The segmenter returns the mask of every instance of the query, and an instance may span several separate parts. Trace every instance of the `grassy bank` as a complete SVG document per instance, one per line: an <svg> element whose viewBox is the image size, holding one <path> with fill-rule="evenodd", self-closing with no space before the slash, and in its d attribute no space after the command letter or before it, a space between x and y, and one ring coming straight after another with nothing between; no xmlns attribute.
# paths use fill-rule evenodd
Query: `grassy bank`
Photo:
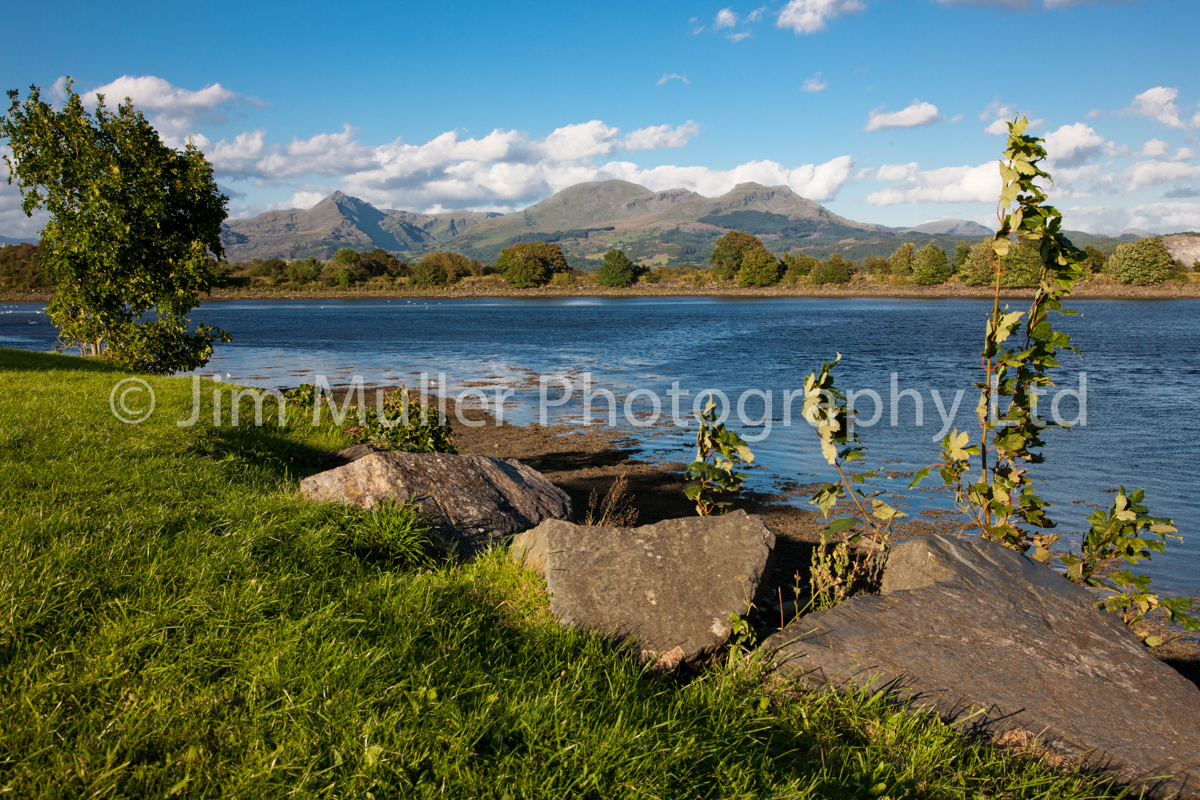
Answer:
<svg viewBox="0 0 1200 800"><path fill-rule="evenodd" d="M726 661L690 681L649 676L598 638L561 629L550 620L541 585L496 554L465 565L414 558L408 548L422 533L410 521L303 503L296 495L297 479L318 470L321 456L346 444L335 428L312 426L294 411L291 425L213 427L209 383L199 425L175 426L190 415L191 382L149 377L158 402L154 414L139 426L119 423L109 408L110 390L124 375L95 362L0 349L0 510L0 795L18 797L214 796L683 797L1107 797L1098 781L970 742L939 723L889 709L877 699L808 694L773 684L752 666Z"/></svg>

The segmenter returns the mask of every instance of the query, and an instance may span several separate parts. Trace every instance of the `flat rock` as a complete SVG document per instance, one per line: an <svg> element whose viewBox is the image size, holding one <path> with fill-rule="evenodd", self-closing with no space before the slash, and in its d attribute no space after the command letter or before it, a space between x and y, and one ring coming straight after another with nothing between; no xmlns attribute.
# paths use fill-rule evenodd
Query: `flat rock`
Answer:
<svg viewBox="0 0 1200 800"><path fill-rule="evenodd" d="M725 515L669 520L636 528L593 527L552 520L515 537L511 549L513 556L546 577L552 614L564 624L634 642L643 660L653 662L656 668L670 669L682 662L691 662L725 645L731 633L730 616L746 614L750 602L756 601L764 576L768 575L775 539L760 518L740 511Z"/></svg>
<svg viewBox="0 0 1200 800"><path fill-rule="evenodd" d="M995 736L1011 728L1039 735L1046 745L1114 770L1119 779L1150 786L1152 795L1200 797L1200 689L1151 655L1115 614L1096 609L1093 593L1013 551L983 539L931 536L899 544L890 553L880 595L860 595L829 609L801 617L762 644L773 651L777 672L812 685L857 686L880 690Z"/></svg>
<svg viewBox="0 0 1200 800"><path fill-rule="evenodd" d="M381 502L405 503L414 499L426 515L461 552L472 555L512 534L531 528L548 519L570 519L572 511L569 497L539 473L517 461L478 455L456 455L439 453L355 452L350 463L301 480L300 494L316 502L338 502L370 508Z"/></svg>

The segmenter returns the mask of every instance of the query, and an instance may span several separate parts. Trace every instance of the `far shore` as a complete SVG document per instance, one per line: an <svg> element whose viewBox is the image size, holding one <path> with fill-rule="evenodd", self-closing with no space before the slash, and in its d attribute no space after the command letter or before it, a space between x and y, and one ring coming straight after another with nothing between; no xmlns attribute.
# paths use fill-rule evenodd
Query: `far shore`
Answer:
<svg viewBox="0 0 1200 800"><path fill-rule="evenodd" d="M970 287L954 281L934 287L876 281L868 277L861 277L850 283L841 285L781 284L769 287L741 287L731 283L711 283L697 287L688 281L666 280L659 283L641 283L625 288L606 288L586 279L572 285L552 285L518 290L493 277L465 279L449 286L424 289L377 281L348 288L321 286L298 287L282 286L260 286L214 289L204 301L337 300L453 299L484 298L511 299L566 298L708 297L719 298L856 298L911 299L992 298L993 290L988 287ZM1071 292L1070 299L1119 300L1164 300L1200 298L1200 274L1186 282L1174 281L1154 286L1121 285L1104 280L1081 281ZM53 291L0 291L0 302L46 303L53 297ZM1033 296L1033 288L1003 289L1001 297L1007 299L1027 299Z"/></svg>

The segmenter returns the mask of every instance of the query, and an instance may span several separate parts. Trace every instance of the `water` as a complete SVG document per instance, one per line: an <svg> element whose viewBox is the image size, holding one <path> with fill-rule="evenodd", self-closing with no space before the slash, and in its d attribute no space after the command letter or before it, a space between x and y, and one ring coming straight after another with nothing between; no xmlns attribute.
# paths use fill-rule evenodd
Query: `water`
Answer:
<svg viewBox="0 0 1200 800"><path fill-rule="evenodd" d="M868 446L869 464L897 472L916 470L938 456L936 437L943 425L931 392L937 390L948 412L958 389L965 391L953 424L976 435L975 408L986 300L645 298L625 299L531 299L212 302L192 315L230 331L235 342L220 346L203 374L227 373L240 383L288 387L326 374L334 385L361 374L367 383L417 385L421 373L446 375L445 390L452 394L467 386L516 388L504 409L508 420L525 423L537 419L538 375L566 376L575 383L575 397L549 411L549 421L580 422L583 372L621 400L638 388L661 397L665 422L635 430L618 410L619 422L642 440L649 457L690 461L692 432L670 425L672 383L691 393L678 402L685 418L696 395L711 389L724 391L734 403L747 389L772 392L771 427L742 427L743 436L767 436L753 445L760 467L752 472L754 485L766 489L786 479L809 483L830 478L811 430L800 419L801 400L793 404L792 425L784 426L783 390L802 390L804 377L839 351L845 356L835 375L841 389L876 390L884 405L877 425L859 428ZM1175 594L1200 594L1200 525L1192 472L1200 458L1200 301L1077 301L1083 316L1062 318L1055 325L1071 334L1084 359L1063 353L1059 387L1079 388L1081 373L1086 373L1087 425L1048 433L1047 462L1034 468L1041 493L1056 505L1050 511L1064 533L1081 530L1092 507L1110 505L1114 487L1147 488L1151 513L1173 517L1186 540L1146 567L1159 589ZM0 305L0 345L45 350L53 346L54 331L38 305ZM897 427L890 424L892 372L900 390L915 389L923 396L924 426L916 427L914 400L900 398ZM949 507L949 498L936 491L907 495L905 511ZM761 396L747 400L746 418L763 417ZM1077 400L1064 397L1060 409L1065 419L1077 416ZM645 393L630 407L644 418L651 409ZM856 404L865 419L873 415L873 401L865 397ZM601 398L592 403L596 420L607 417L607 404ZM553 381L547 397L561 398L560 383Z"/></svg>

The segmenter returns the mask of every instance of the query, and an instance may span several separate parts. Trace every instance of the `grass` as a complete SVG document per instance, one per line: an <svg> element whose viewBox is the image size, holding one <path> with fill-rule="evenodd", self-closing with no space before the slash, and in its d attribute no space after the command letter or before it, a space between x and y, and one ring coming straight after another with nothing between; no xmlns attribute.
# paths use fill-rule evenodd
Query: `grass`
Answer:
<svg viewBox="0 0 1200 800"><path fill-rule="evenodd" d="M318 469L318 457L345 444L337 430L294 421L288 426L213 427L209 382L200 425L177 427L190 413L191 381L148 377L158 399L155 414L138 426L117 422L109 408L109 391L124 375L94 361L0 349L0 797L594 797L1079 798L1115 795L1099 781L966 740L946 725L891 708L877 698L802 692L770 681L756 665L732 659L687 682L649 675L598 637L562 629L550 619L542 585L497 553L466 564L434 559L418 521L403 507L375 514L302 502L296 481Z"/></svg>

